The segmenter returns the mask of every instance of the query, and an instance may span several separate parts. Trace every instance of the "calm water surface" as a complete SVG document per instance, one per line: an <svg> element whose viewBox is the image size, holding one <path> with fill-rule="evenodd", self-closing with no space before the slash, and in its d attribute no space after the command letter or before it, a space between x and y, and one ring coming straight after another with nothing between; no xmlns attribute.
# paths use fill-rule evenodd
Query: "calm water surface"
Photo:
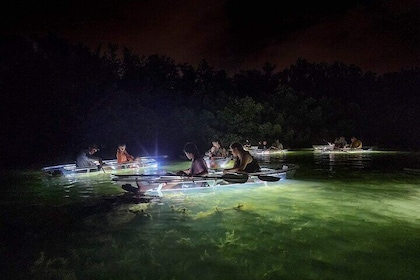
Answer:
<svg viewBox="0 0 420 280"><path fill-rule="evenodd" d="M142 203L125 196L120 186L111 182L109 173L69 178L48 178L38 171L20 171L3 173L1 188L1 258L2 278L15 279L327 279L420 279L420 175L404 173L403 168L420 168L419 154L396 152L376 152L361 154L325 154L308 151L299 151L259 159L262 165L274 167L289 163L299 164L300 168L293 179L272 183L213 190L209 189L202 192L166 194L161 200ZM190 164L186 161L161 163L161 168L172 171L185 168Z"/></svg>

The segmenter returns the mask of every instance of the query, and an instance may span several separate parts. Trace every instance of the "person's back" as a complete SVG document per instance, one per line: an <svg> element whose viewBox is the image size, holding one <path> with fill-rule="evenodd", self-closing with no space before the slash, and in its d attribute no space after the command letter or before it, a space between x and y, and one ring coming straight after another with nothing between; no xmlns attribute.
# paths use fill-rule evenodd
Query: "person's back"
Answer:
<svg viewBox="0 0 420 280"><path fill-rule="evenodd" d="M207 165L205 161L202 157L196 157L198 158L194 158L191 164L190 170L190 174L191 176L202 175L208 174L208 169Z"/></svg>
<svg viewBox="0 0 420 280"><path fill-rule="evenodd" d="M77 157L76 162L76 166L79 167L87 167L92 166L91 163L91 162L87 155L88 155L88 150L82 150L84 151L80 151Z"/></svg>
<svg viewBox="0 0 420 280"><path fill-rule="evenodd" d="M337 137L334 141L335 148L341 148L340 145L341 147L340 143L340 139L338 138Z"/></svg>
<svg viewBox="0 0 420 280"><path fill-rule="evenodd" d="M351 139L351 143L350 148L355 149L362 149L362 142L358 139L356 137L352 137Z"/></svg>

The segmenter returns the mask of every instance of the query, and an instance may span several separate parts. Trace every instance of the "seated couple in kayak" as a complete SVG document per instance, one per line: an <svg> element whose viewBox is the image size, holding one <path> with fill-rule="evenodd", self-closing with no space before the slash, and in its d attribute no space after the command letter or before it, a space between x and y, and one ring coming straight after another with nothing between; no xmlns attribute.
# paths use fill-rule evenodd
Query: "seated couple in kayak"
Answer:
<svg viewBox="0 0 420 280"><path fill-rule="evenodd" d="M76 162L76 167L92 167L97 166L99 170L102 167L103 163L101 158L93 155L100 149L96 144L91 144L87 150L83 150L78 154ZM127 163L137 161L138 159L128 153L126 149L126 144L120 144L117 149L116 153L117 163Z"/></svg>
<svg viewBox="0 0 420 280"><path fill-rule="evenodd" d="M236 159L235 160L234 168L226 169L222 172L227 173L237 172L244 173L252 173L260 171L260 167L256 159L254 159L248 151L244 150L243 145L237 142L233 142L230 146L233 155ZM202 157L199 153L197 146L193 142L188 142L184 148L185 155L192 161L189 169L177 172L177 175L199 176L208 174L208 168L206 163Z"/></svg>
<svg viewBox="0 0 420 280"><path fill-rule="evenodd" d="M228 154L225 148L223 148L219 140L217 139L216 139L212 141L212 146L208 152L205 154L211 158L216 157L227 157L228 155Z"/></svg>

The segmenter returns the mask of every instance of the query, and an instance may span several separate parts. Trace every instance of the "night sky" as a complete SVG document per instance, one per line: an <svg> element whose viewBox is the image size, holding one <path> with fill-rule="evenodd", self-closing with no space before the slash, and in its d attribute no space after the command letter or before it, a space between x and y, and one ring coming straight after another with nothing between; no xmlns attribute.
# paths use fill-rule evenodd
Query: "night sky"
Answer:
<svg viewBox="0 0 420 280"><path fill-rule="evenodd" d="M298 58L303 58L312 63L339 61L361 67L365 71L372 71L379 74L420 66L420 0L358 1L273 1L223 0L146 0L142 1L118 0L95 0L31 1L33 2L4 0L0 5L1 35L43 35L51 32L74 43L81 42L92 48L110 43L128 47L137 55L161 54L171 57L178 63L188 63L194 66L203 58L216 69L223 69L231 73L248 69L260 69L266 61L277 66L277 70L282 70L295 63Z"/></svg>

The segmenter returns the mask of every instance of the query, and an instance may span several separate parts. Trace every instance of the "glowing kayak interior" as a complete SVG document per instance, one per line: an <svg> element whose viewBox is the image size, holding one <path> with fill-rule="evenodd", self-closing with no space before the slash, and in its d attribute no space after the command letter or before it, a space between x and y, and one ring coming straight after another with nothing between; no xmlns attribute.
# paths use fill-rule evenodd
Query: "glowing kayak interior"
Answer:
<svg viewBox="0 0 420 280"><path fill-rule="evenodd" d="M207 175L191 177L168 174L163 175L155 174L113 174L111 179L115 182L122 185L122 188L130 192L159 195L163 192L170 192L190 190L201 190L209 188L215 188L256 184L275 182L286 179L293 178L299 166L292 164L287 164L278 169L266 168L262 168L261 172L245 174L241 173L230 173L224 174L221 172L213 172Z"/></svg>
<svg viewBox="0 0 420 280"><path fill-rule="evenodd" d="M145 157L141 157L139 160L131 162L123 163L117 163L117 160L104 160L101 168L98 168L98 166L82 167L76 167L76 164L74 163L60 165L50 166L42 168L43 172L48 175L54 176L65 175L86 174L102 172L106 170L109 171L114 171L124 169L134 169L153 168L157 168L158 164L154 158Z"/></svg>
<svg viewBox="0 0 420 280"><path fill-rule="evenodd" d="M213 169L223 169L227 168L232 165L233 167L233 159L230 157L213 157L205 156L204 159L205 160L208 167L208 168Z"/></svg>

